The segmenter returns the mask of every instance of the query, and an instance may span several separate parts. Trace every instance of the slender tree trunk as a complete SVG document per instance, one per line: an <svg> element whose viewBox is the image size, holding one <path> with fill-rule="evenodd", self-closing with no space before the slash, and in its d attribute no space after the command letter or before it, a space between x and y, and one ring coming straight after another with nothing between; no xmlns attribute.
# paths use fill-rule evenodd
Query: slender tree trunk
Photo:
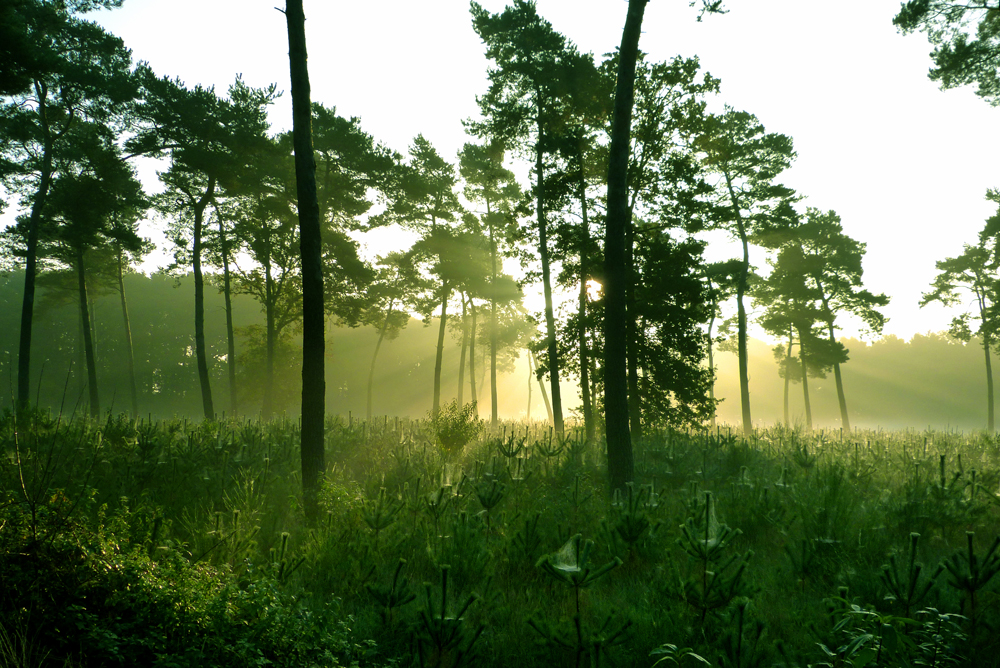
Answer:
<svg viewBox="0 0 1000 668"><path fill-rule="evenodd" d="M588 258L590 242L589 215L586 194L586 184L581 155L581 166L578 177L578 199L580 200L582 217L580 254L580 283L578 313L578 337L581 398L586 438L588 442L594 440L596 436L593 414L593 407L589 384L589 352L587 342L587 312L588 298L587 285L589 274Z"/></svg>
<svg viewBox="0 0 1000 668"><path fill-rule="evenodd" d="M529 424L531 420L532 389L532 385L534 381L534 375L531 356L529 351L528 366L528 399L526 415L526 420Z"/></svg>
<svg viewBox="0 0 1000 668"><path fill-rule="evenodd" d="M229 258L229 250L223 218L219 215L219 235L222 254L223 268L223 288L226 318L227 346L227 365L230 400L230 413L234 418L238 413L238 407L236 377L236 364L232 301L231 296L231 278Z"/></svg>
<svg viewBox="0 0 1000 668"><path fill-rule="evenodd" d="M117 275L123 319L126 350L126 360L131 402L131 414L133 419L138 418L138 409L137 386L135 372L133 344L124 283L123 256L122 248L118 248L117 257Z"/></svg>
<svg viewBox="0 0 1000 668"><path fill-rule="evenodd" d="M749 254L748 241L744 224L734 199L734 208L737 212L739 235L741 240L743 252L743 260L737 285L738 329L738 352L741 401L742 424L744 435L749 437L753 432L751 413L749 386L748 357L747 316L744 300L747 289L749 266Z"/></svg>
<svg viewBox="0 0 1000 668"><path fill-rule="evenodd" d="M268 261L264 263L265 283L265 376L261 411L262 417L266 420L271 418L273 414L273 405L274 373L276 342L275 319L275 306L276 297L274 293L274 284L271 265Z"/></svg>
<svg viewBox="0 0 1000 668"><path fill-rule="evenodd" d="M85 267L84 253L83 249L78 249L76 259L78 284L79 302L83 321L84 347L85 352L89 393L89 412L91 417L97 420L100 416L100 406L97 381L96 362L92 335Z"/></svg>
<svg viewBox="0 0 1000 668"><path fill-rule="evenodd" d="M629 411L630 433L631 440L636 441L642 438L641 415L641 395L639 389L639 328L634 315L635 309L635 277L633 244L634 246L634 229L631 223L631 212L630 221L626 231L626 269L628 278L626 282L626 312L633 315L626 319Z"/></svg>
<svg viewBox="0 0 1000 668"><path fill-rule="evenodd" d="M387 309L385 318L381 328L370 366L367 390L367 403L366 418L369 422L373 416L373 386L376 362L382 343L387 331L394 306L395 300L391 300Z"/></svg>
<svg viewBox="0 0 1000 668"><path fill-rule="evenodd" d="M843 383L840 364L839 362L834 362L834 370L835 382L838 395L839 406L841 414L842 423L842 427L847 434L851 431L851 426ZM836 342L834 330L832 324L828 324L831 344Z"/></svg>
<svg viewBox="0 0 1000 668"><path fill-rule="evenodd" d="M39 233L42 212L51 183L53 168L53 139L48 122L46 101L47 89L43 84L35 84L39 116L44 134L42 162L38 188L35 194L29 218L26 257L25 282L22 303L18 356L18 385L17 404L19 409L26 409L30 404L30 360L37 263Z"/></svg>
<svg viewBox="0 0 1000 668"><path fill-rule="evenodd" d="M446 282L442 288L443 293L435 365L432 412L432 416L436 417L440 411L441 389L441 377L443 358L444 340L445 340L447 316L447 305L451 290Z"/></svg>
<svg viewBox="0 0 1000 668"><path fill-rule="evenodd" d="M457 403L459 407L464 405L465 363L468 344L467 307L464 294L462 296L462 337L459 369L458 384Z"/></svg>
<svg viewBox="0 0 1000 668"><path fill-rule="evenodd" d="M541 378L536 376L536 377L548 416L549 423L554 424L553 415L553 409L546 390L545 385ZM534 359L533 352L529 350L529 354L530 364L537 368L537 363Z"/></svg>
<svg viewBox="0 0 1000 668"><path fill-rule="evenodd" d="M789 331L788 347L786 351L783 405L784 411L784 427L790 428L790 411L789 406L790 384L790 376L792 360L793 334L794 329L790 326Z"/></svg>
<svg viewBox="0 0 1000 668"><path fill-rule="evenodd" d="M286 4L293 113L293 130L298 209L300 224L300 246L303 281L303 339L301 451L305 514L310 523L318 521L319 509L317 496L320 476L325 469L324 442L325 384L325 334L320 216L315 181L315 161L311 137L311 108L303 7L302 0L287 0Z"/></svg>
<svg viewBox="0 0 1000 668"><path fill-rule="evenodd" d="M78 322L78 338L76 352L76 368L77 390L81 399L87 387L85 341L85 324L84 311L81 307Z"/></svg>
<svg viewBox="0 0 1000 668"><path fill-rule="evenodd" d="M477 313L475 303L470 298L470 308L472 316L469 355L469 368L470 382L471 400L477 407L476 412L478 416L478 405L477 388L475 374L475 347L477 328Z"/></svg>
<svg viewBox="0 0 1000 668"><path fill-rule="evenodd" d="M985 357L985 363L987 379L987 404L988 426L988 432L993 433L995 428L994 411L994 393L990 349L990 337L984 333L983 338L983 345Z"/></svg>
<svg viewBox="0 0 1000 668"><path fill-rule="evenodd" d="M714 364L714 348L713 335L714 321L716 317L716 304L713 304L707 331L707 351L708 365L711 376L709 386L709 394L712 410L710 423L710 427L714 430L716 426L716 412L715 393L716 371ZM710 280L708 288L712 289Z"/></svg>
<svg viewBox="0 0 1000 668"><path fill-rule="evenodd" d="M491 287L490 310L491 314L490 347L491 409L491 425L495 428L498 424L497 364L498 328L496 304L497 256L497 247L493 222L489 208L489 202L487 202L487 211L490 222L489 228L491 249Z"/></svg>
<svg viewBox="0 0 1000 668"><path fill-rule="evenodd" d="M559 363L552 293L550 262L548 244L547 216L544 209L543 140L543 104L541 92L536 90L537 118L536 172L537 218L539 230L539 247L542 270L543 290L545 305L546 339L549 362L549 372L551 389L553 425L557 434L562 435L564 431L559 374Z"/></svg>
<svg viewBox="0 0 1000 668"><path fill-rule="evenodd" d="M801 366L803 393L806 421L806 429L812 431L812 417L808 383L808 371L806 362L807 352L804 343L804 338L800 331L799 346L799 354Z"/></svg>
<svg viewBox="0 0 1000 668"><path fill-rule="evenodd" d="M194 218L193 251L192 255L195 297L195 341L197 366L202 395L204 416L207 421L215 418L210 382L204 325L205 316L204 309L204 283L201 262L201 255L203 247L202 235L204 211L214 195L216 182L214 176L209 178L208 186L202 197L196 202L193 210Z"/></svg>
<svg viewBox="0 0 1000 668"><path fill-rule="evenodd" d="M634 467L630 429L627 366L627 307L629 274L627 249L628 229L631 225L629 212L627 176L630 144L635 72L641 26L647 0L630 0L620 51L609 155L608 192L608 209L605 243L605 361L604 366L605 388L605 416L610 490L624 490L625 484L634 480Z"/></svg>

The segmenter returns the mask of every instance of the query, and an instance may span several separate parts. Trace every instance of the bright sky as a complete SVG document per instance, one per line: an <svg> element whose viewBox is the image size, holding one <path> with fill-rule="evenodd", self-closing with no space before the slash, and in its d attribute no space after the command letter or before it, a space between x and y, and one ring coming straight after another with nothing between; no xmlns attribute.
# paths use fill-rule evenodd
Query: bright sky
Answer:
<svg viewBox="0 0 1000 668"><path fill-rule="evenodd" d="M935 274L934 261L959 254L963 243L971 243L993 209L983 198L987 188L1000 186L992 167L1000 148L995 126L998 112L967 90L941 92L927 77L930 47L922 35L900 37L891 22L900 0L729 0L730 13L696 22L687 0L653 0L647 7L640 47L656 60L699 55L703 68L722 80L722 102L756 114L768 130L793 137L799 158L782 180L807 198L803 204L839 212L847 234L867 243L866 280L870 289L891 295L886 332L909 338L912 334L944 329L951 317L943 309L916 306ZM403 154L416 134L423 133L444 156L452 158L467 139L460 121L478 114L474 96L485 91L487 63L464 0L348 2L305 0L312 97L346 116L360 116L364 130ZM275 83L286 93L271 113L275 130L290 127L287 38L279 0L126 0L124 7L95 17L159 73L177 76L187 84L215 85L223 93L238 72L253 87ZM537 0L538 11L582 50L601 56L619 45L627 7L626 0ZM506 0L482 0L487 10L502 11Z"/></svg>

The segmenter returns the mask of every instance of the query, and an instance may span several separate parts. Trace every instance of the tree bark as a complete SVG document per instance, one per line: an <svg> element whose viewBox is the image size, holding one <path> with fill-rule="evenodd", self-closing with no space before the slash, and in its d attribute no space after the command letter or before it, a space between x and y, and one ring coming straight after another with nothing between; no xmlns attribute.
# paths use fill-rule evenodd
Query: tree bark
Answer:
<svg viewBox="0 0 1000 668"><path fill-rule="evenodd" d="M626 321L627 343L628 385L630 433L632 441L637 441L642 438L641 415L641 397L639 389L639 340L637 323L634 317L628 317ZM631 207L630 210L630 220L626 230L626 245L625 249L627 278L626 285L626 313L635 313L635 287L634 254L633 250L634 240L634 231L631 221Z"/></svg>
<svg viewBox="0 0 1000 668"><path fill-rule="evenodd" d="M117 254L117 275L123 319L126 350L126 360L129 382L131 405L131 414L133 419L138 418L138 409L137 386L135 373L133 344L124 283L123 258L123 253L120 247Z"/></svg>
<svg viewBox="0 0 1000 668"><path fill-rule="evenodd" d="M851 427L842 376L839 362L834 362L834 370L835 382L838 395L838 399L842 422L842 427L847 434L851 431ZM828 324L830 341L833 343L837 342L832 324Z"/></svg>
<svg viewBox="0 0 1000 668"><path fill-rule="evenodd" d="M753 432L749 389L748 356L747 316L744 300L747 289L749 266L749 254L748 241L745 226L734 196L732 195L734 207L738 220L738 229L743 251L743 260L737 285L738 329L738 352L741 401L742 424L744 435L749 437ZM730 190L732 194L732 187L730 183Z"/></svg>
<svg viewBox="0 0 1000 668"><path fill-rule="evenodd" d="M624 490L626 484L634 479L634 465L629 420L629 406L627 368L627 330L628 260L626 247L627 231L631 224L628 197L628 163L630 152L631 124L634 95L634 82L639 39L646 0L629 0L628 12L619 53L619 65L612 123L607 196L608 208L605 243L605 365L605 415L610 491Z"/></svg>
<svg viewBox="0 0 1000 668"><path fill-rule="evenodd" d="M587 285L590 269L587 262L590 243L589 215L586 196L586 183L582 155L578 177L578 197L581 207L581 242L579 251L580 259L580 284L578 314L579 323L577 332L579 353L581 398L586 439L589 443L597 436L593 416L593 407L589 384L589 352L587 344L587 310L588 298Z"/></svg>
<svg viewBox="0 0 1000 668"><path fill-rule="evenodd" d="M549 371L552 399L551 405L553 425L557 434L562 435L564 431L559 380L559 364L551 283L550 261L547 240L548 234L546 217L544 208L543 141L543 104L541 92L537 90L536 97L538 118L537 119L536 171L537 219L539 230L539 247L542 270L543 290L545 305L546 336L547 350L549 358Z"/></svg>
<svg viewBox="0 0 1000 668"><path fill-rule="evenodd" d="M215 418L210 382L204 327L204 283L201 262L201 256L203 244L202 237L204 212L208 204L213 198L216 184L214 175L209 180L205 193L195 204L193 211L194 215L193 250L192 256L195 298L195 343L198 374L202 394L204 417L207 421Z"/></svg>
<svg viewBox="0 0 1000 668"><path fill-rule="evenodd" d="M443 293L435 364L433 393L432 416L436 418L440 410L441 388L441 379L444 343L446 331L447 313L447 305L451 290L447 283L442 286Z"/></svg>
<svg viewBox="0 0 1000 668"><path fill-rule="evenodd" d="M275 315L276 297L274 293L274 283L270 261L266 261L263 267L265 274L265 349L266 354L265 365L265 378L261 411L262 416L265 420L271 418L273 414L273 403L274 375L276 340Z"/></svg>
<svg viewBox="0 0 1000 668"><path fill-rule="evenodd" d="M38 101L38 113L44 136L42 164L38 187L33 201L29 219L26 255L25 285L23 293L18 355L18 385L17 404L19 409L26 409L30 403L30 360L37 263L38 244L41 215L51 183L53 168L53 140L48 121L46 101L48 91L44 85L36 83L36 94Z"/></svg>
<svg viewBox="0 0 1000 668"><path fill-rule="evenodd" d="M806 361L806 350L804 344L804 338L800 330L799 349L799 354L801 365L804 405L805 409L806 425L807 430L812 431L812 421L811 406L808 383L808 371Z"/></svg>
<svg viewBox="0 0 1000 668"><path fill-rule="evenodd" d="M97 381L95 354L91 326L85 268L84 252L82 248L77 250L76 265L77 270L79 303L81 309L89 394L89 411L91 418L97 420L100 416L100 406Z"/></svg>
<svg viewBox="0 0 1000 668"><path fill-rule="evenodd" d="M989 336L984 333L983 338L983 343L987 381L987 400L988 432L993 433L995 428L994 411L994 390L991 363Z"/></svg>
<svg viewBox="0 0 1000 668"><path fill-rule="evenodd" d="M457 403L459 407L464 405L465 364L468 345L467 308L465 297L463 294L462 299L462 337L459 368L458 383Z"/></svg>
<svg viewBox="0 0 1000 668"><path fill-rule="evenodd" d="M789 405L790 383L790 370L792 357L791 352L793 344L793 330L790 326L789 333L788 347L786 351L785 366L784 393L783 397L784 419L784 425L786 428L790 427L790 412Z"/></svg>
<svg viewBox="0 0 1000 668"><path fill-rule="evenodd" d="M548 419L550 424L553 424L553 410L544 384L541 378L536 377L547 413ZM533 352L529 350L529 365L533 365L537 369L537 364L533 356Z"/></svg>
<svg viewBox="0 0 1000 668"><path fill-rule="evenodd" d="M471 400L477 407L476 414L479 415L478 406L477 388L475 374L475 347L477 327L477 313L475 303L470 298L470 307L472 319L471 328L469 354L469 365Z"/></svg>
<svg viewBox="0 0 1000 668"><path fill-rule="evenodd" d="M230 400L230 413L234 418L238 413L238 406L236 378L235 342L231 293L231 276L229 262L229 250L225 232L224 220L219 215L219 233L223 264L223 288L226 318L227 346L227 365Z"/></svg>
<svg viewBox="0 0 1000 668"><path fill-rule="evenodd" d="M325 398L325 334L321 234L315 175L316 166L311 137L311 106L303 7L303 0L287 0L286 5L293 112L293 133L298 209L300 225L300 248L303 285L303 345L301 450L304 509L307 520L314 524L318 519L319 509L317 496L320 477L325 468L324 442Z"/></svg>

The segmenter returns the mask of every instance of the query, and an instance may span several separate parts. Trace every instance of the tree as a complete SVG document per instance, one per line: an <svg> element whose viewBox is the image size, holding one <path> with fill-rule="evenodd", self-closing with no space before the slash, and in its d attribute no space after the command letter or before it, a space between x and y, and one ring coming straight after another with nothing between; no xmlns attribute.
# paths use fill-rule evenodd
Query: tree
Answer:
<svg viewBox="0 0 1000 668"><path fill-rule="evenodd" d="M145 95L139 113L147 127L125 144L130 152L159 156L169 155L170 167L159 175L167 190L158 197L159 209L190 225L191 249L190 258L194 275L195 349L205 420L215 418L205 340L204 283L202 264L205 238L205 212L215 199L228 189L235 190L246 187L244 182L255 177L260 159L268 153L270 146L266 109L276 96L274 85L266 89L252 89L238 78L229 89L229 100L218 98L213 89L199 86L188 90L180 81L157 77L147 66L139 71Z"/></svg>
<svg viewBox="0 0 1000 668"><path fill-rule="evenodd" d="M303 303L303 348L301 450L305 515L312 522L317 521L319 515L318 496L320 477L324 470L325 339L321 228L319 206L316 187L316 164L311 135L311 108L303 6L302 0L287 0L285 13L287 22L293 109L293 135L297 192L297 209L299 217Z"/></svg>
<svg viewBox="0 0 1000 668"><path fill-rule="evenodd" d="M722 304L734 296L742 271L742 264L740 260L732 259L727 261L712 263L705 266L703 270L707 289L706 294L709 317L707 325L707 361L712 377L709 387L709 398L715 404L715 378L714 349L716 343L721 343L724 339L713 333L715 326L715 321L722 316ZM711 427L715 428L716 414L714 409L711 418ZM721 331L726 324L723 320L719 329Z"/></svg>
<svg viewBox="0 0 1000 668"><path fill-rule="evenodd" d="M995 272L989 267L993 254L981 243L973 246L965 244L959 256L936 262L939 273L932 284L932 290L924 294L920 303L921 307L935 301L947 306L958 306L963 304L963 295L971 295L972 301L966 311L953 319L949 333L960 341L969 342L974 334L980 338L984 351L987 387L987 430L992 433L995 427L994 392L990 349L998 332L997 295L1000 289ZM973 331L972 320L978 321L978 325Z"/></svg>
<svg viewBox="0 0 1000 668"><path fill-rule="evenodd" d="M930 53L935 66L929 71L929 78L940 83L943 90L971 84L978 85L977 94L995 106L1000 104L1000 26L1000 4L995 0L908 0L902 4L893 22L905 34L917 31L924 32L935 49Z"/></svg>
<svg viewBox="0 0 1000 668"><path fill-rule="evenodd" d="M504 166L505 151L501 143L495 141L487 145L465 144L459 155L460 173L464 181L464 195L471 202L485 205L485 212L480 214L480 220L488 231L490 254L490 324L489 331L491 398L491 423L495 428L498 423L497 356L498 339L497 306L498 279L502 265L502 258L510 255L517 233L514 209L522 194L513 173Z"/></svg>
<svg viewBox="0 0 1000 668"><path fill-rule="evenodd" d="M74 14L101 7L119 7L121 0L81 0L57 3L25 0L3 7L4 31L14 29L19 35L10 41L0 39L7 51L0 77L0 92L4 97L0 115L0 179L9 190L20 195L22 205L29 209L25 232L25 282L22 303L18 360L17 405L23 407L29 404L31 342L40 227L48 193L56 174L58 157L69 145L71 132L79 122L110 123L124 121L124 104L135 97L135 89L130 80L130 53L119 39L105 32L100 26L77 18Z"/></svg>
<svg viewBox="0 0 1000 668"><path fill-rule="evenodd" d="M560 371L553 301L546 186L546 155L554 151L554 144L564 130L569 92L575 88L573 78L581 71L578 67L580 57L575 47L538 15L535 4L527 0L515 0L502 13L492 15L476 2L471 3L473 27L486 45L486 56L498 65L489 71L490 89L477 100L485 120L467 124L474 134L520 150L534 158L534 181L533 195L545 310L546 338L554 428L561 435L564 429L559 379Z"/></svg>
<svg viewBox="0 0 1000 668"><path fill-rule="evenodd" d="M74 170L62 170L52 184L43 214L48 223L41 234L40 245L49 255L66 266L71 267L76 275L88 381L90 415L96 419L101 415L87 286L88 260L92 250L114 246L138 251L143 244L133 228L115 225L115 216L125 209L144 209L145 199L141 186L130 167L121 158L108 128L90 124L79 128L73 134L75 142L74 150L81 154L73 159Z"/></svg>
<svg viewBox="0 0 1000 668"><path fill-rule="evenodd" d="M717 177L715 191L711 198L707 227L728 231L742 246L742 266L736 288L738 327L738 349L743 434L750 436L753 430L750 403L747 347L747 315L744 301L751 267L749 248L751 241L778 228L789 226L797 217L791 205L795 198L792 190L774 181L788 167L795 156L791 139L784 135L768 133L753 115L728 108L723 114L710 116L706 121L702 133L695 137L693 143L707 169Z"/></svg>
<svg viewBox="0 0 1000 668"><path fill-rule="evenodd" d="M887 305L889 300L885 294L874 294L864 288L862 263L866 246L843 233L840 217L833 211L823 212L810 207L802 224L796 226L796 239L804 254L805 265L804 269L816 290L822 309L827 330L829 348L836 349L835 323L838 314L848 314L858 317L870 331L876 334L881 333L886 319L877 309ZM843 428L849 432L851 428L839 359L834 359L833 367ZM842 361L846 361L846 350Z"/></svg>

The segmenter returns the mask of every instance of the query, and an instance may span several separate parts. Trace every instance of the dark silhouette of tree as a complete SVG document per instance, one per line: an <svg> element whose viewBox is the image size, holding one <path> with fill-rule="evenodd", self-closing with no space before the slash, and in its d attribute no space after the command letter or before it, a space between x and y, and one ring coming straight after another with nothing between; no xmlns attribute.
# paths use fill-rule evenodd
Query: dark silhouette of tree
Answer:
<svg viewBox="0 0 1000 668"><path fill-rule="evenodd" d="M63 153L71 142L69 135L79 122L125 125L125 103L135 98L135 88L130 81L130 53L119 39L107 33L98 25L79 19L75 14L98 8L120 6L120 0L63 2L57 3L25 0L3 7L3 32L15 31L16 36L9 41L0 37L5 57L0 78L0 93L3 97L0 113L0 180L8 190L20 196L22 205L29 209L26 225L25 270L18 352L17 405L23 407L29 404L31 343L41 217Z"/></svg>
<svg viewBox="0 0 1000 668"><path fill-rule="evenodd" d="M552 294L552 275L551 268L546 156L554 152L565 131L571 91L580 88L573 80L581 71L579 65L581 57L575 47L538 15L535 4L526 0L516 0L502 12L493 15L476 2L471 3L473 27L485 44L487 57L497 65L489 71L490 89L477 100L485 120L468 124L469 129L477 136L496 141L534 157L534 181L533 196L545 310L546 339L554 428L561 435L564 429L560 384L560 361L557 348L557 335Z"/></svg>
<svg viewBox="0 0 1000 668"><path fill-rule="evenodd" d="M995 427L994 390L990 349L996 339L998 327L997 300L999 286L995 272L990 265L994 254L982 243L975 245L963 245L963 252L958 256L936 262L939 273L932 284L932 290L924 294L920 303L921 307L936 301L946 306L964 306L966 311L953 319L948 333L960 341L969 342L974 335L980 338L984 351L987 387L987 429L992 433ZM973 329L972 321L978 321L978 325ZM971 303L964 302L971 296Z"/></svg>
<svg viewBox="0 0 1000 668"><path fill-rule="evenodd" d="M860 319L871 333L880 334L886 319L877 309L887 305L889 300L885 294L874 294L864 288L862 263L866 246L843 233L840 218L834 211L823 212L808 207L804 221L795 230L796 240L803 250L806 274L816 290L823 311L830 348L835 349L837 345L835 331L837 314L853 315ZM850 422L839 359L834 359L833 367L843 429L850 431Z"/></svg>
<svg viewBox="0 0 1000 668"><path fill-rule="evenodd" d="M310 522L317 522L319 513L318 496L320 477L325 469L324 442L325 382L325 333L322 244L320 218L316 181L316 163L311 134L311 105L305 33L305 19L302 0L287 0L285 13L287 22L293 109L293 136L297 193L297 210L299 215L303 306L302 422L301 427L301 452L305 515Z"/></svg>
<svg viewBox="0 0 1000 668"><path fill-rule="evenodd" d="M747 294L748 278L751 269L749 247L752 240L772 229L790 225L796 216L791 204L794 200L794 191L774 181L788 167L795 156L791 139L784 135L768 133L753 115L727 108L724 114L710 116L705 122L703 132L694 139L693 145L702 157L703 164L717 179L707 223L709 227L727 231L742 245L742 267L736 289L738 325L738 349L741 397L742 429L747 436L752 433L747 350L747 314L744 299Z"/></svg>
<svg viewBox="0 0 1000 668"><path fill-rule="evenodd" d="M459 169L464 182L464 195L471 202L481 204L485 207L485 212L480 214L481 225L488 231L490 250L490 280L491 284L489 297L490 315L489 335L491 400L491 425L498 425L497 364L497 283L502 267L502 258L510 256L518 236L514 209L522 194L513 173L504 166L505 151L498 141L487 145L466 143L459 155Z"/></svg>
<svg viewBox="0 0 1000 668"><path fill-rule="evenodd" d="M739 278L742 273L742 264L740 260L733 259L728 261L712 263L705 266L703 271L707 289L706 294L709 312L706 335L707 341L707 357L708 367L712 374L712 378L709 387L709 398L715 406L715 372L714 351L716 343L722 343L722 339L715 327L716 320L722 318L722 304L735 296ZM713 407L710 424L713 429L716 425L716 412Z"/></svg>
<svg viewBox="0 0 1000 668"><path fill-rule="evenodd" d="M930 55L934 63L928 78L939 83L944 90L970 84L978 85L977 94L994 106L1000 104L1000 24L997 20L1000 4L994 0L906 0L892 22L905 34L918 31L926 34L934 49Z"/></svg>
<svg viewBox="0 0 1000 668"><path fill-rule="evenodd" d="M244 181L255 176L259 159L269 151L266 110L276 96L274 86L267 89L252 89L239 79L229 88L229 99L220 99L211 88L186 89L181 82L166 77L160 78L147 68L141 68L140 73L144 91L144 101L138 112L147 127L125 144L130 152L161 156L169 155L170 167L159 176L167 190L157 198L160 210L189 224L191 243L190 260L194 275L195 331L195 349L205 419L214 419L215 415L210 383L205 336L204 281L202 264L206 233L205 220L209 205L227 190L237 190L244 187Z"/></svg>

